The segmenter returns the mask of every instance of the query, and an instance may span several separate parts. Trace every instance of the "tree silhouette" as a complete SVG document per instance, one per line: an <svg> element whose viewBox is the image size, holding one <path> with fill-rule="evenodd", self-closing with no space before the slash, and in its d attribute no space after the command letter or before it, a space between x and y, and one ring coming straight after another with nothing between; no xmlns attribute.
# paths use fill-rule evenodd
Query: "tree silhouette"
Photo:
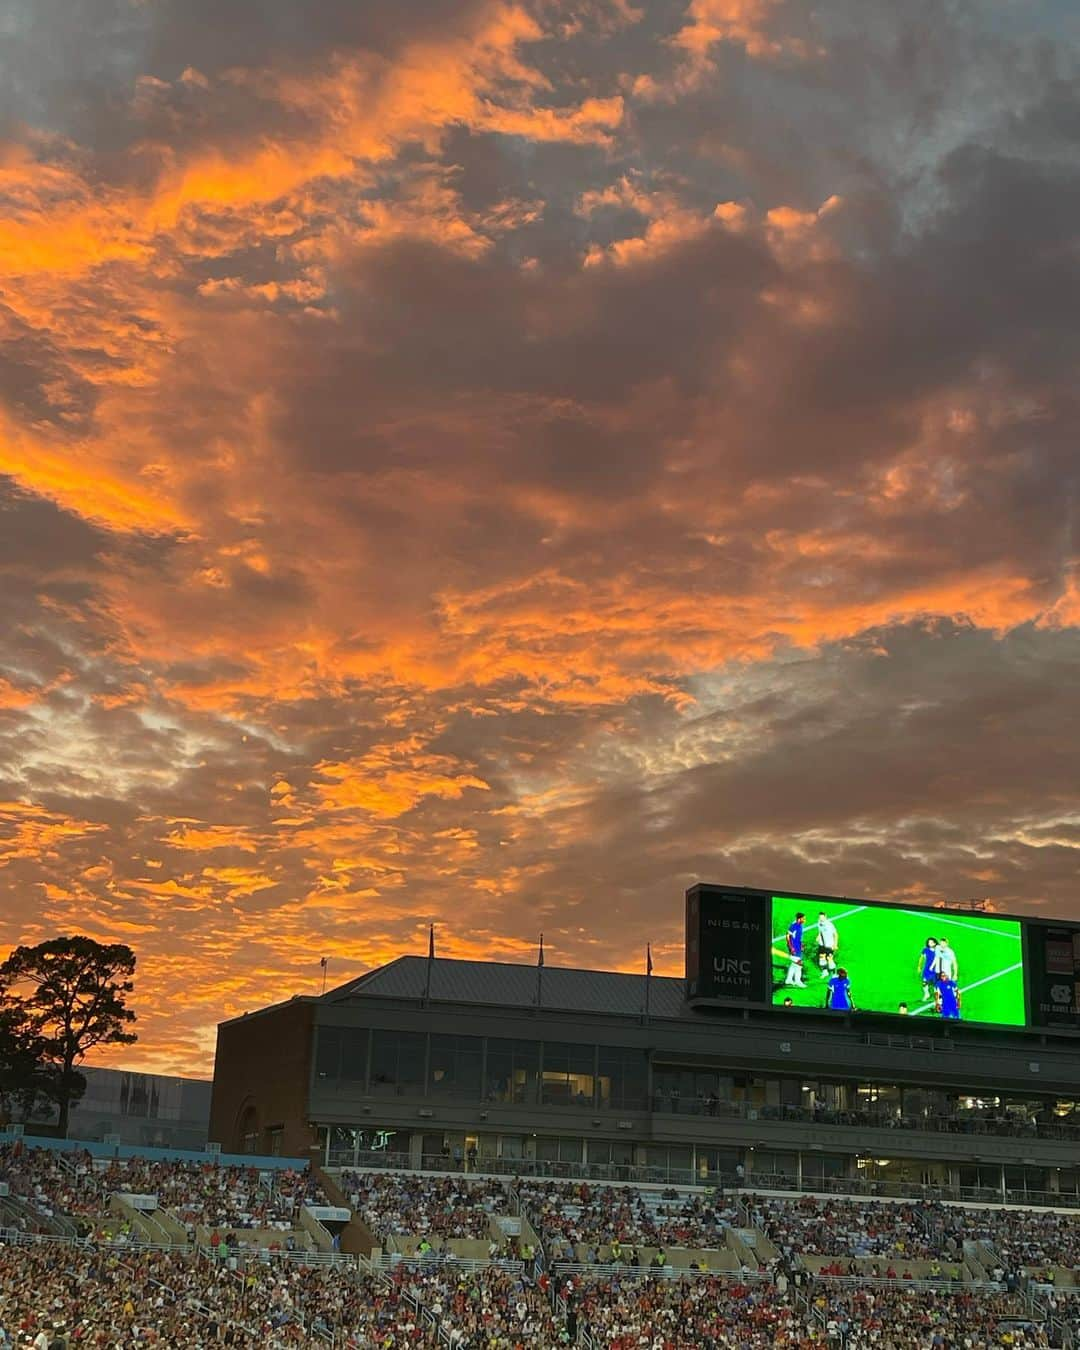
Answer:
<svg viewBox="0 0 1080 1350"><path fill-rule="evenodd" d="M25 1117L31 1114L41 1099L52 1100L52 1076L45 1064L42 1042L31 1025L24 1008L17 1000L0 1001L0 1112L7 1121L17 1111Z"/></svg>
<svg viewBox="0 0 1080 1350"><path fill-rule="evenodd" d="M136 1018L124 1001L132 991L136 957L125 944L101 944L85 936L59 937L33 947L19 946L0 967L0 988L7 1007L21 1006L45 1068L44 1088L59 1108L59 1131L66 1137L71 1106L85 1089L85 1080L75 1067L91 1049L102 1045L134 1043L138 1036L127 1029Z"/></svg>

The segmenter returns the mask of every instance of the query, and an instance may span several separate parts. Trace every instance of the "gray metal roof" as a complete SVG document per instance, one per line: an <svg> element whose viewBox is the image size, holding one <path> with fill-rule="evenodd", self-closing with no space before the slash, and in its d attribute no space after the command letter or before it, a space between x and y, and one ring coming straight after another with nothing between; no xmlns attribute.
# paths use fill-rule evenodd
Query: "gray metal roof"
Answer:
<svg viewBox="0 0 1080 1350"><path fill-rule="evenodd" d="M553 1010L635 1017L644 1012L645 976L602 971L529 966L515 964L438 958L431 962L430 999L434 1002L528 1008L536 1006L539 992L541 1006ZM424 997L428 971L427 957L406 955L326 994L327 1000L337 1002L356 996L419 1000ZM690 1014L685 1002L685 984L683 979L652 976L650 982L650 1015L676 1019Z"/></svg>

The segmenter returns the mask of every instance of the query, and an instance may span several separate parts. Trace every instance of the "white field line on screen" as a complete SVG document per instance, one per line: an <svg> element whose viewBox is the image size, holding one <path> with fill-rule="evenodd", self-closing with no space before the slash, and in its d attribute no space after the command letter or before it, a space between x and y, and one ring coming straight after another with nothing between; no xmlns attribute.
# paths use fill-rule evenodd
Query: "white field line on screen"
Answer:
<svg viewBox="0 0 1080 1350"><path fill-rule="evenodd" d="M947 923L956 925L970 931L977 931L1011 939L1019 942L1021 938L1020 933L1007 933L981 925L968 923L962 920L945 918L938 916L934 920L935 925ZM933 917L933 911L927 912Z"/></svg>
<svg viewBox="0 0 1080 1350"><path fill-rule="evenodd" d="M1023 962L1019 962L1014 965L982 978L966 986L961 987L959 991L961 995L1003 976L1022 969ZM910 1015L917 1015L936 1006L934 1002L930 1001L912 1010Z"/></svg>
<svg viewBox="0 0 1080 1350"><path fill-rule="evenodd" d="M829 916L834 923L865 911L871 907L868 906L860 906L835 916ZM819 927L818 923L804 925L804 933L814 931ZM785 933L771 939L773 944L786 941L787 934Z"/></svg>

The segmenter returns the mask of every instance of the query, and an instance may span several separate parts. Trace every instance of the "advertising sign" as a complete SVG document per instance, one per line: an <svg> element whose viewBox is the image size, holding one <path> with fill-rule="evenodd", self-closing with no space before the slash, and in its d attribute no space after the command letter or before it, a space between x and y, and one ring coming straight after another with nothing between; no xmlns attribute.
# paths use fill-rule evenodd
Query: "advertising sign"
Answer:
<svg viewBox="0 0 1080 1350"><path fill-rule="evenodd" d="M690 998L765 1002L768 996L768 900L761 896L701 886L692 888L687 897L687 978Z"/></svg>
<svg viewBox="0 0 1080 1350"><path fill-rule="evenodd" d="M1066 926L1047 926L1034 922L1027 925L1030 978L1030 1020L1033 1025L1048 1028L1080 1029L1080 929Z"/></svg>
<svg viewBox="0 0 1080 1350"><path fill-rule="evenodd" d="M691 1003L753 1004L856 1016L863 1013L983 1026L1052 1028L1080 1031L1080 924L1007 917L988 912L904 906L881 902L699 884L686 893L686 995Z"/></svg>

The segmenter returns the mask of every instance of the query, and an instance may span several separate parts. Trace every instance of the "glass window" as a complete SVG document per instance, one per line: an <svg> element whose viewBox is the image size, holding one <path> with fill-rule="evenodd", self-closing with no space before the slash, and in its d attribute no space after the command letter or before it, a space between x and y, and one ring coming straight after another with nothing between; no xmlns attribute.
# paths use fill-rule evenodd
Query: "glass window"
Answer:
<svg viewBox="0 0 1080 1350"><path fill-rule="evenodd" d="M648 1063L646 1053L640 1050L600 1046L598 1054L598 1086L597 1101L600 1106L618 1110L643 1110L646 1106Z"/></svg>
<svg viewBox="0 0 1080 1350"><path fill-rule="evenodd" d="M842 1177L846 1174L846 1160L842 1156L811 1152L802 1154L802 1176L804 1185L809 1185L826 1180Z"/></svg>
<svg viewBox="0 0 1080 1350"><path fill-rule="evenodd" d="M559 1105L593 1106L594 1096L595 1048L591 1045L545 1042L543 1055L542 1100L544 1104Z"/></svg>
<svg viewBox="0 0 1080 1350"><path fill-rule="evenodd" d="M483 1039L478 1037L433 1034L431 1038L429 1078L429 1090L432 1095L476 1101L481 1099Z"/></svg>
<svg viewBox="0 0 1080 1350"><path fill-rule="evenodd" d="M735 1148L715 1148L698 1146L696 1153L698 1173L700 1177L723 1175L733 1176L742 1161L741 1151Z"/></svg>
<svg viewBox="0 0 1080 1350"><path fill-rule="evenodd" d="M485 1100L492 1102L531 1104L536 1102L539 1070L540 1042L534 1041L488 1038L487 1045Z"/></svg>
<svg viewBox="0 0 1080 1350"><path fill-rule="evenodd" d="M1006 1165L1005 1170L1005 1185L1008 1192L1015 1194L1043 1194L1047 1189L1047 1170L1039 1167L1018 1165L1014 1166Z"/></svg>
<svg viewBox="0 0 1080 1350"><path fill-rule="evenodd" d="M356 1083L362 1083L366 1080L369 1032L367 1028L359 1029L342 1029L342 1059L341 1076L344 1080Z"/></svg>
<svg viewBox="0 0 1080 1350"><path fill-rule="evenodd" d="M318 1029L317 1038L315 1069L316 1079L333 1081L339 1078L340 1070L342 1031L338 1028L324 1027Z"/></svg>
<svg viewBox="0 0 1080 1350"><path fill-rule="evenodd" d="M859 1084L857 1091L857 1102L859 1110L872 1121L881 1120L900 1114L901 1104L901 1090L897 1085L876 1083L868 1084Z"/></svg>
<svg viewBox="0 0 1080 1350"><path fill-rule="evenodd" d="M798 1160L796 1154L766 1150L756 1150L753 1155L752 1173L761 1176L767 1175L793 1179L797 1176Z"/></svg>
<svg viewBox="0 0 1080 1350"><path fill-rule="evenodd" d="M1060 1193L1071 1197L1080 1194L1080 1171L1072 1168L1057 1169L1057 1179L1058 1189Z"/></svg>
<svg viewBox="0 0 1080 1350"><path fill-rule="evenodd" d="M579 1138L560 1138L559 1143L559 1161L563 1163L581 1164L583 1157L583 1149L584 1141Z"/></svg>
<svg viewBox="0 0 1080 1350"><path fill-rule="evenodd" d="M371 1070L370 1086L373 1092L381 1094L412 1095L423 1095L426 1036L422 1033L376 1029L372 1035Z"/></svg>
<svg viewBox="0 0 1080 1350"><path fill-rule="evenodd" d="M609 1165L624 1166L633 1164L634 1145L628 1141L613 1141L591 1139L587 1141L588 1153L588 1164L592 1166L596 1165L605 1166Z"/></svg>

